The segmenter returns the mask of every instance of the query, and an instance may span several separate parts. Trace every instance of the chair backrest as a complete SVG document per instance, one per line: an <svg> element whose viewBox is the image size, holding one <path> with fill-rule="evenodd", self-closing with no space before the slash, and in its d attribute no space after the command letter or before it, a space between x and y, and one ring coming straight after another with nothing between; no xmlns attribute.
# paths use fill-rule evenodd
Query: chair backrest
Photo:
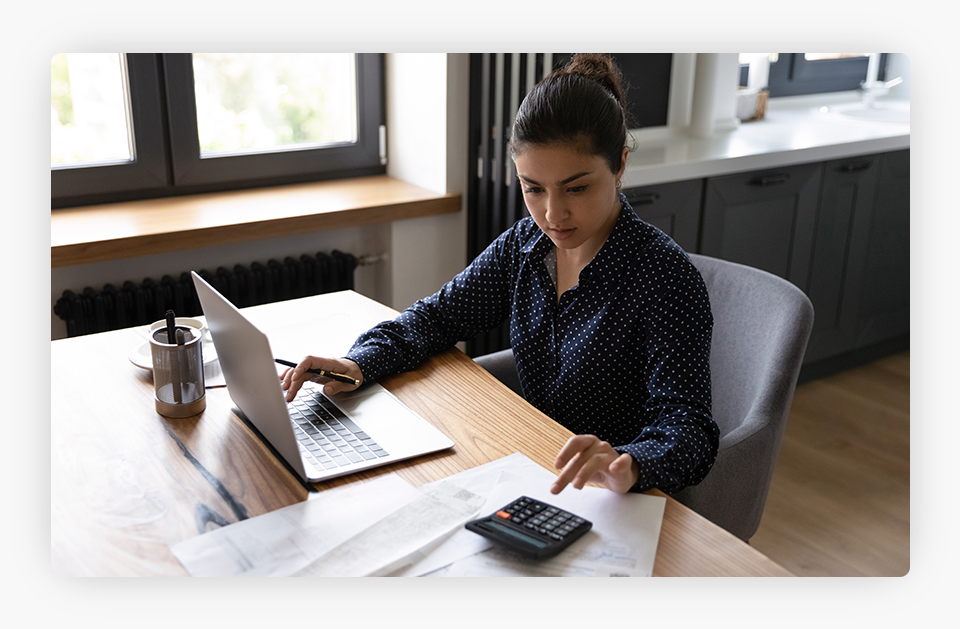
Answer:
<svg viewBox="0 0 960 629"><path fill-rule="evenodd" d="M714 322L711 356L713 415L721 431L720 450L714 468L702 483L679 492L674 497L742 539L749 539L759 526L807 343L813 323L813 306L805 294L790 282L759 269L691 253L690 258L703 276L710 299Z"/></svg>

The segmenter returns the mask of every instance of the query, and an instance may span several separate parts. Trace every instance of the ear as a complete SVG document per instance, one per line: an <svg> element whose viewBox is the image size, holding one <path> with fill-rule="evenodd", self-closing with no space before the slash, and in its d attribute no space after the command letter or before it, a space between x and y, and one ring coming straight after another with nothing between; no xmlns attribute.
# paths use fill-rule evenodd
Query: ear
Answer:
<svg viewBox="0 0 960 629"><path fill-rule="evenodd" d="M623 174L624 174L627 162L627 158L629 151L628 147L624 147L622 151L621 162L621 166L619 171L616 175L616 178L618 181L622 179Z"/></svg>

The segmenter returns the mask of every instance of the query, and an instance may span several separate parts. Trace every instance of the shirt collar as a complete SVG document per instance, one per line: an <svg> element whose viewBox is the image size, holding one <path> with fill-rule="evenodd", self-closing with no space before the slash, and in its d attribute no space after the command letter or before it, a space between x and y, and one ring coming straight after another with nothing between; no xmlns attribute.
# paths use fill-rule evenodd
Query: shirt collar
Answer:
<svg viewBox="0 0 960 629"><path fill-rule="evenodd" d="M552 242L541 229L537 226L536 231L536 235L528 240L521 249L521 253L531 255L531 261L538 262L543 260L553 246Z"/></svg>
<svg viewBox="0 0 960 629"><path fill-rule="evenodd" d="M636 236L636 229L638 218L622 192L620 196L621 209L618 219L612 232L598 253L585 267L581 273L581 284L587 279L594 279L620 275L624 267L629 261L630 244Z"/></svg>

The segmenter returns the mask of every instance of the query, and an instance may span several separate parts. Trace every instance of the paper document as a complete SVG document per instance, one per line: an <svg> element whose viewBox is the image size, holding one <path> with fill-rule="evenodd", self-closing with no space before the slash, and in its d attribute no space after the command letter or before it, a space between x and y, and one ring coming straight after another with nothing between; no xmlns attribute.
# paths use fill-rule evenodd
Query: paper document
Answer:
<svg viewBox="0 0 960 629"><path fill-rule="evenodd" d="M602 488L588 487L578 490L568 487L557 495L550 494L548 487L541 482L531 483L529 479L505 471L490 496L480 515L490 514L523 494L574 513L592 522L594 526L585 535L555 557L545 560L532 560L496 547L455 562L444 571L444 576L566 576L574 577L625 576L631 577L651 576L653 568L666 499L662 497L639 494L618 494Z"/></svg>
<svg viewBox="0 0 960 629"><path fill-rule="evenodd" d="M418 498L325 554L292 576L369 576L394 569L413 553L475 516L484 501L483 497L468 491L452 483L446 482L427 490Z"/></svg>
<svg viewBox="0 0 960 629"><path fill-rule="evenodd" d="M477 517L489 515L523 494L578 514L593 522L592 530L556 557L546 561L531 561L507 551L496 550L489 540L462 527L415 553L417 560L389 576L651 576L653 567L666 498L639 494L619 495L602 488L587 487L579 491L569 487L557 495L550 494L548 489L557 476L518 452L506 457L452 476L448 480L488 497Z"/></svg>
<svg viewBox="0 0 960 629"><path fill-rule="evenodd" d="M556 476L521 454L514 454L416 489L395 474L311 495L309 500L218 529L171 546L173 553L192 576L649 576L652 572L665 503L665 498L638 494L619 495L602 488L586 487L580 491L569 487L555 497L548 490ZM462 527L469 520L490 514L523 494L580 515L593 523L593 529L557 556L545 561L529 560L494 546L489 540Z"/></svg>
<svg viewBox="0 0 960 629"><path fill-rule="evenodd" d="M312 494L309 500L202 534L171 546L172 552L192 576L288 576L364 529L420 497L422 493L394 473L369 481Z"/></svg>
<svg viewBox="0 0 960 629"><path fill-rule="evenodd" d="M438 572L454 562L490 548L492 544L489 540L458 526L455 530L420 549L409 558L409 563L389 574L389 576L443 576L443 572ZM511 472L549 486L555 476L522 454L516 453L451 476L444 480L426 484L420 488L432 487L447 481L452 482L474 493L485 497L489 496L504 472ZM477 511L476 517L487 513L490 509L486 505Z"/></svg>

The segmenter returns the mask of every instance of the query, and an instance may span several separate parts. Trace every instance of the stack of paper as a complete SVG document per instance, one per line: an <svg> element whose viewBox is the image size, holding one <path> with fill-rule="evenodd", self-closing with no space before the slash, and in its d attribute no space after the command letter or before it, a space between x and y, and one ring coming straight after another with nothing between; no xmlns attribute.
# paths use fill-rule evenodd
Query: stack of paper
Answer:
<svg viewBox="0 0 960 629"><path fill-rule="evenodd" d="M548 490L556 476L520 454L515 454L417 489L393 474L371 481L311 495L310 500L218 529L171 546L172 551L192 576L651 576L665 503L665 498L638 494L619 495L604 489L587 487L579 491L569 488L554 496ZM591 530L556 557L543 561L528 560L508 551L493 548L489 541L463 528L467 521L493 512L523 494L572 512L594 522Z"/></svg>

